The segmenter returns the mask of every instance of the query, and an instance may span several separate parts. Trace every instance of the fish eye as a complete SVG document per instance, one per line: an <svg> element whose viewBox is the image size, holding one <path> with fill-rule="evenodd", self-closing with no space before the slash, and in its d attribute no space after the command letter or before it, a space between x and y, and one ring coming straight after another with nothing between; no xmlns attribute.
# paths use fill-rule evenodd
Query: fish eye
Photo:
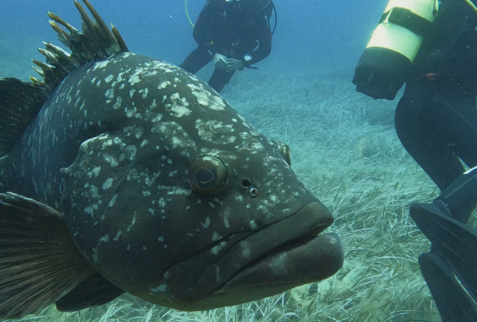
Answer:
<svg viewBox="0 0 477 322"><path fill-rule="evenodd" d="M216 157L212 156L201 156L194 159L189 166L189 181L193 190L201 194L210 195L219 192L224 186L226 182L227 176L226 168L222 161Z"/></svg>
<svg viewBox="0 0 477 322"><path fill-rule="evenodd" d="M248 179L243 179L241 183L241 186L244 188L249 188L251 185L251 181Z"/></svg>
<svg viewBox="0 0 477 322"><path fill-rule="evenodd" d="M258 189L254 187L251 187L249 191L251 197L254 198L258 196Z"/></svg>

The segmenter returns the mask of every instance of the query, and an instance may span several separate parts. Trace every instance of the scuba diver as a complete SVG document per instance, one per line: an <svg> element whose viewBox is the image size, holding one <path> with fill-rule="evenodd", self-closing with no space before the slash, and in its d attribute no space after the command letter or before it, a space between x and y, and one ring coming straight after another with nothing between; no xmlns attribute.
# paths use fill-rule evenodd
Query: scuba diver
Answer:
<svg viewBox="0 0 477 322"><path fill-rule="evenodd" d="M209 85L219 93L237 70L241 70L245 67L255 69L252 65L266 58L271 53L272 33L270 26L270 18L275 7L272 0L208 0L201 12L197 20L193 33L194 38L199 46L189 54L180 67L194 74L210 62L214 61L215 69L209 81Z"/></svg>
<svg viewBox="0 0 477 322"><path fill-rule="evenodd" d="M430 177L441 191L440 196L430 203L416 203L411 206L410 213L419 228L431 242L431 251L418 257L421 271L434 298L443 321L477 322L477 230L466 225L477 203L477 111L476 107L477 85L477 0L391 0L358 63L353 80L358 91L377 99L394 99L399 89L406 83L405 91L397 106L395 114L395 124L398 137L407 151Z"/></svg>

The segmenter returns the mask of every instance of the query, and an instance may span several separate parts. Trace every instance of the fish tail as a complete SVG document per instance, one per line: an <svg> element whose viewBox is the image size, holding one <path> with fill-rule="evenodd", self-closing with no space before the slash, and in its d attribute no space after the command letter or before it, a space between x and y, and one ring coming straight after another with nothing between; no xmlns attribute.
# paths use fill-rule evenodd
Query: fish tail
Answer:
<svg viewBox="0 0 477 322"><path fill-rule="evenodd" d="M0 319L18 318L33 313L54 303L96 272L78 251L70 235L61 213L45 205L28 198L11 193L0 193Z"/></svg>

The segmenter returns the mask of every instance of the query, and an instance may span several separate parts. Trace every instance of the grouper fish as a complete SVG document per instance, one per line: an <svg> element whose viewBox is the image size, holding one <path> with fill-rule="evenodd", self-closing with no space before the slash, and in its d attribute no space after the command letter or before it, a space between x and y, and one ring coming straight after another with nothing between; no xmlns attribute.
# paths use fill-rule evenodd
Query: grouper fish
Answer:
<svg viewBox="0 0 477 322"><path fill-rule="evenodd" d="M53 303L62 311L73 311L106 303L126 292L152 303L185 311L202 310L238 304L270 296L300 285L325 279L336 273L343 264L342 244L337 234L319 234L334 222L331 213L297 178L290 166L289 149L285 144L270 140L259 133L208 85L182 69L167 63L130 52L117 29L108 27L88 1L84 0L86 7L75 1L82 18L82 33L53 13L48 13L51 25L71 54L48 42L40 51L46 58L46 63L33 60L41 77L24 82L14 78L1 78L0 86L0 318L16 318L30 314Z"/></svg>

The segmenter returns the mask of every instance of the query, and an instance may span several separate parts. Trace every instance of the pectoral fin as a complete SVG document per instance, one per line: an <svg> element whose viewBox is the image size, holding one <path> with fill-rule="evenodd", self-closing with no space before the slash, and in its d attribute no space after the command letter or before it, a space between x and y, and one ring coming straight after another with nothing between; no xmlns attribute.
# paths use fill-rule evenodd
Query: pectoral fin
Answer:
<svg viewBox="0 0 477 322"><path fill-rule="evenodd" d="M57 309L60 311L67 312L82 310L93 306L97 306L105 304L115 299L125 292L111 283L98 273L96 273L89 278L56 302Z"/></svg>
<svg viewBox="0 0 477 322"><path fill-rule="evenodd" d="M10 193L0 193L0 319L17 318L33 313L54 303L96 272L78 251L71 237L67 226L61 213L37 201L18 195Z"/></svg>

